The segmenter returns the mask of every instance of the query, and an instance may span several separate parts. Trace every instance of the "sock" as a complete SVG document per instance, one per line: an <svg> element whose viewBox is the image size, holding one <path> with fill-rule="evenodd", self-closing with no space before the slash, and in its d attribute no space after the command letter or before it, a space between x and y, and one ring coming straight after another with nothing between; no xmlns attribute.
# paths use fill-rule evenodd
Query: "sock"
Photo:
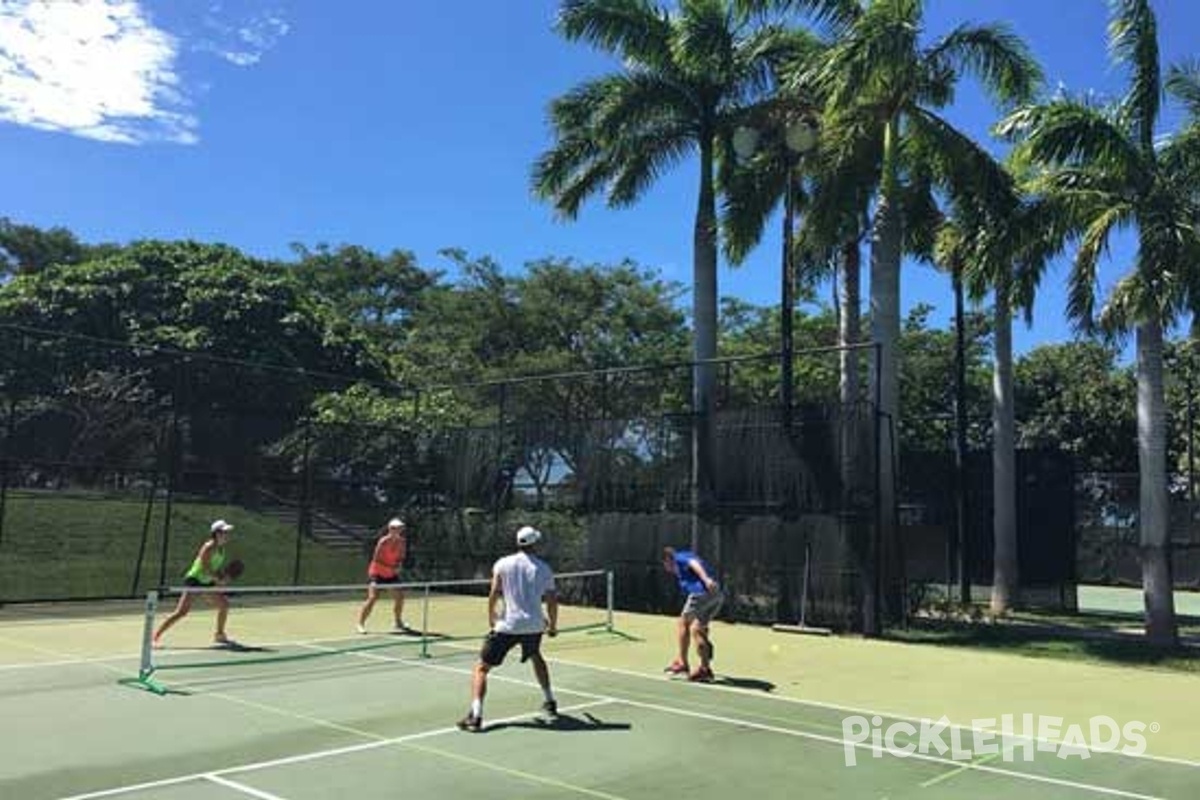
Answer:
<svg viewBox="0 0 1200 800"><path fill-rule="evenodd" d="M478 718L482 716L482 701L478 699L473 699L471 703L470 710L471 716Z"/></svg>
<svg viewBox="0 0 1200 800"><path fill-rule="evenodd" d="M542 687L543 689L544 698L546 702L554 702L555 700L554 696L550 687Z"/></svg>

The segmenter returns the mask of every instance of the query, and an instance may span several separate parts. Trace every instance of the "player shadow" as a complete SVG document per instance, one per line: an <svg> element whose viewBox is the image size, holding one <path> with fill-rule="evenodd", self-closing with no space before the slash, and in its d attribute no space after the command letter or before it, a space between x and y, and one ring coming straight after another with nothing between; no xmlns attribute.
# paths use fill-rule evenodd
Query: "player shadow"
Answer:
<svg viewBox="0 0 1200 800"><path fill-rule="evenodd" d="M215 644L212 649L241 653L249 653L278 652L275 648L257 645L250 645L234 641L224 644Z"/></svg>
<svg viewBox="0 0 1200 800"><path fill-rule="evenodd" d="M775 690L776 685L772 682L754 678L748 678L731 676L719 675L712 682L713 684L760 691L769 693Z"/></svg>
<svg viewBox="0 0 1200 800"><path fill-rule="evenodd" d="M276 648L265 646L249 645L235 642L227 643L213 643L205 645L172 645L164 644L155 648L155 652L169 653L192 652L239 652L270 653L277 652Z"/></svg>
<svg viewBox="0 0 1200 800"><path fill-rule="evenodd" d="M487 726L484 731L490 732L510 728L519 728L542 731L565 732L589 732L613 730L631 730L632 724L625 722L606 722L597 718L590 713L584 712L582 718L567 714L560 714L553 718L539 717L531 719L503 722Z"/></svg>

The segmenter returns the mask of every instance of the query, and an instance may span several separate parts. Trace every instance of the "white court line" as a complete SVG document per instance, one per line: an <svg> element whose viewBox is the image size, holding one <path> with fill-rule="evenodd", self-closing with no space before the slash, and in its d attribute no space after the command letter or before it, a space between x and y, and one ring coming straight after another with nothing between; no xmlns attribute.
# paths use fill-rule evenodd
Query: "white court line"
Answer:
<svg viewBox="0 0 1200 800"><path fill-rule="evenodd" d="M233 790L262 800L286 800L280 796L273 794L227 779L221 777L215 774L204 775L204 779Z"/></svg>
<svg viewBox="0 0 1200 800"><path fill-rule="evenodd" d="M848 743L839 738L736 718L694 711L626 698L616 695L605 695L559 687L562 692L660 712L748 728L836 745L843 748L848 744L860 749L874 751L873 745L866 743ZM954 767L950 774L965 770L991 773L1011 778L1065 787L1134 800L1166 800L1165 798L1079 782L988 766L982 763L970 763L919 753L911 753L908 758ZM470 674L471 670L371 654L361 654L367 657L404 663L419 663L433 670ZM530 681L495 676L499 681L528 685L537 685Z"/></svg>
<svg viewBox="0 0 1200 800"><path fill-rule="evenodd" d="M227 775L304 762L365 751L453 732L457 728L443 728L416 734L248 764L223 769L67 797L60 800L91 800L204 779L211 775ZM561 687L559 691L594 700L586 706L617 704L820 742L843 748L848 744L840 738L735 718L689 710L612 695L605 695ZM965 769L994 774L1014 779L1069 788L1131 800L1166 800L1160 797L978 764L970 764L921 753L912 753L909 758L953 767L957 771ZM468 675L472 670L368 653L356 654L369 659L420 665L432 670ZM530 685L534 682L496 675L496 679L504 682ZM855 748L873 751L873 745L866 743L851 743ZM530 716L524 713L500 722L520 719Z"/></svg>
<svg viewBox="0 0 1200 800"><path fill-rule="evenodd" d="M139 658L138 654L131 653L126 655L114 655L49 661L15 664L0 664L0 672L6 672L33 669L43 667L60 667L90 665L130 660L135 661Z"/></svg>
<svg viewBox="0 0 1200 800"><path fill-rule="evenodd" d="M363 743L256 762L251 762L222 769L191 773L174 777L63 797L58 800L91 800L176 785L276 767L290 765L377 749L458 732L458 727L444 727L397 737L383 738ZM602 699L565 708L560 712L570 712L620 702L615 700ZM500 724L518 721L533 716L529 712L495 720L488 724Z"/></svg>
<svg viewBox="0 0 1200 800"><path fill-rule="evenodd" d="M841 705L814 700L780 695L765 695L760 692L736 687L717 684L684 683L679 680L678 685L685 685L700 691L719 691L757 698L830 710L851 712L866 716L880 716L886 719L920 722L922 718L890 712ZM664 680L662 674L651 674L624 669L600 666L558 658L546 658L553 663L649 680L660 683ZM1196 768L1200 768L1200 762L1176 757L1159 756L1151 754L1116 754L1109 752L1088 750L1096 755L1117 755ZM950 727L966 731L999 734L1000 728L978 728L952 723ZM1036 742L1051 744L1062 744L1059 740L1021 736Z"/></svg>

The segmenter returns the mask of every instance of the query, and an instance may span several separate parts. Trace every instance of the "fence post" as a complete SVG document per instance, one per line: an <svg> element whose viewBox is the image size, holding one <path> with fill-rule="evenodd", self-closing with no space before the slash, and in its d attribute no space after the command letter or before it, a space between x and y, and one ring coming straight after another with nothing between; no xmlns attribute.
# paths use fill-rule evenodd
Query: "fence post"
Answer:
<svg viewBox="0 0 1200 800"><path fill-rule="evenodd" d="M303 423L303 454L302 459L300 512L297 522L297 531L294 557L292 583L297 586L300 581L303 539L307 535L311 535L312 516L311 503L311 420L306 417Z"/></svg>
<svg viewBox="0 0 1200 800"><path fill-rule="evenodd" d="M164 519L162 531L158 586L167 586L166 576L167 570L173 507L173 496L177 485L179 468L182 462L180 427L180 415L181 397L184 393L184 388L186 369L186 360L179 360L174 365L175 385L171 395L171 426L167 450L167 475Z"/></svg>
<svg viewBox="0 0 1200 800"><path fill-rule="evenodd" d="M15 426L15 412L16 402L15 397L9 397L3 452L0 456L0 544L3 544L7 504L7 490L9 482L10 449L13 438Z"/></svg>
<svg viewBox="0 0 1200 800"><path fill-rule="evenodd" d="M493 494L493 535L498 540L500 532L500 518L505 484L504 467L504 436L505 416L507 400L507 383L499 383L498 414L496 425L496 473Z"/></svg>

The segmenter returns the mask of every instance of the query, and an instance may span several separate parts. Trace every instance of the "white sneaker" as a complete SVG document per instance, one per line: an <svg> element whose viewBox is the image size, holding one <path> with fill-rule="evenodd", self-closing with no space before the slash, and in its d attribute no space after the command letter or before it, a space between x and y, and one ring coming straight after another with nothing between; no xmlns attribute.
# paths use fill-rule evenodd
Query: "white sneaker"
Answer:
<svg viewBox="0 0 1200 800"><path fill-rule="evenodd" d="M357 632L364 635L368 633L366 626L360 623L356 625Z"/></svg>

